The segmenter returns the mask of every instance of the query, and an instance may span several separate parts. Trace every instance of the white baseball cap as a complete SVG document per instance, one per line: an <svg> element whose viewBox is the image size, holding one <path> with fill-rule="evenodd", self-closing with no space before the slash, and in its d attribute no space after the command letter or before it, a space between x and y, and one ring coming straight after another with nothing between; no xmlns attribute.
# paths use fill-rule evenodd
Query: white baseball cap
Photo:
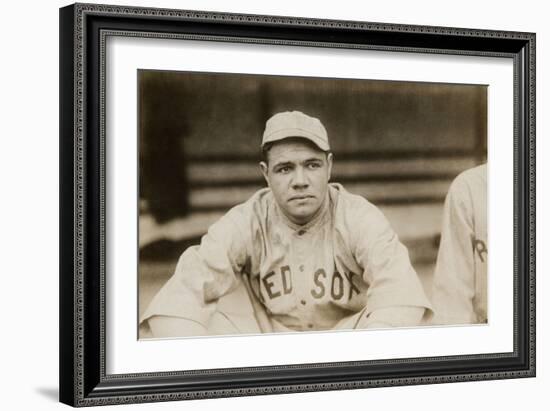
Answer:
<svg viewBox="0 0 550 411"><path fill-rule="evenodd" d="M299 111L288 111L275 114L267 121L263 136L261 147L263 148L266 144L292 137L301 137L309 140L314 143L317 147L323 151L330 151L327 132L325 128L317 118L311 117Z"/></svg>

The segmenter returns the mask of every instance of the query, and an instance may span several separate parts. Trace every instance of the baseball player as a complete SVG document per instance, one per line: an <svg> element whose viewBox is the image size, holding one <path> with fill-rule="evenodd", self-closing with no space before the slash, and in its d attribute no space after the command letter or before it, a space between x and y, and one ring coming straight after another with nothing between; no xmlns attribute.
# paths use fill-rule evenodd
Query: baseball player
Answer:
<svg viewBox="0 0 550 411"><path fill-rule="evenodd" d="M154 337L260 332L326 330L352 328L411 326L419 324L425 312L431 313L431 308L405 248L382 213L363 197L351 194L339 184L329 183L333 159L326 130L319 120L297 111L277 113L267 121L262 142L263 160L259 167L269 187L257 191L247 202L236 206L210 227L199 246L190 247L181 255L174 274L149 305L141 320L142 325L148 325Z"/></svg>
<svg viewBox="0 0 550 411"><path fill-rule="evenodd" d="M487 236L487 164L463 171L452 183L445 201L441 241L434 275L433 292L434 315L433 322L437 324L470 324L487 322L487 259L488 255Z"/></svg>

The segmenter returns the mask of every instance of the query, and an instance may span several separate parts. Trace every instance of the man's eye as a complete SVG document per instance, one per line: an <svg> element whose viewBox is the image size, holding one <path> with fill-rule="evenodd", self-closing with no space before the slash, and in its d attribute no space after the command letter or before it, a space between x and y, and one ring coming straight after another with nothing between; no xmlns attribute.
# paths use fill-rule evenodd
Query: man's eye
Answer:
<svg viewBox="0 0 550 411"><path fill-rule="evenodd" d="M321 164L317 163L309 163L308 166L308 168L313 169L317 169L321 167Z"/></svg>
<svg viewBox="0 0 550 411"><path fill-rule="evenodd" d="M290 172L290 167L283 167L277 170L279 171L277 172L285 174L289 172Z"/></svg>

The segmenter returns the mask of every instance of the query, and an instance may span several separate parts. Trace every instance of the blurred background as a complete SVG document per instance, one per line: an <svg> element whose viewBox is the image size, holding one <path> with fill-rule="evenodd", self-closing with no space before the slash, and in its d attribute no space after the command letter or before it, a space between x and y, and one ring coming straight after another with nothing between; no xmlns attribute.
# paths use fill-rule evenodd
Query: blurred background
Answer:
<svg viewBox="0 0 550 411"><path fill-rule="evenodd" d="M412 263L419 274L428 293L437 253L444 198L451 182L460 172L486 161L487 143L487 86L473 85L253 75L235 74L174 72L141 70L139 74L140 203L139 222L139 310L140 316L156 292L172 274L179 256L190 245L198 244L210 225L233 206L246 200L257 190L265 185L259 169L261 136L267 119L279 111L298 110L320 119L326 128L334 155L332 181L342 183L348 191L364 196L382 210L409 251Z"/></svg>

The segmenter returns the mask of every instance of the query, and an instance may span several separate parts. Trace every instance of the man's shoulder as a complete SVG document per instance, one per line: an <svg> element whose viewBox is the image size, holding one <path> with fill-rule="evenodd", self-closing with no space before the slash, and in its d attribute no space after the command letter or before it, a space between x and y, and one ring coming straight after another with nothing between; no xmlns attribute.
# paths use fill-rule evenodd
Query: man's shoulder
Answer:
<svg viewBox="0 0 550 411"><path fill-rule="evenodd" d="M350 213L374 211L378 208L363 196L351 193L338 183L329 183L329 194L333 205L337 210Z"/></svg>
<svg viewBox="0 0 550 411"><path fill-rule="evenodd" d="M370 224L379 220L386 220L379 208L373 204L366 198L360 195L354 194L346 190L341 184L335 183L331 183L329 186L331 201L333 205L333 213L337 224L341 223L346 225L350 230L357 229L364 224Z"/></svg>
<svg viewBox="0 0 550 411"><path fill-rule="evenodd" d="M476 192L480 189L485 189L487 184L487 163L468 169L460 173L453 181L449 190L453 195L467 195L472 191Z"/></svg>
<svg viewBox="0 0 550 411"><path fill-rule="evenodd" d="M342 185L331 185L331 196L334 200L333 219L333 226L336 233L342 237L345 243L346 241L353 251L358 246L364 246L370 244L383 236L393 236L393 230L388 220L380 209L366 198L360 195L354 194L346 190Z"/></svg>
<svg viewBox="0 0 550 411"><path fill-rule="evenodd" d="M472 168L466 170L460 173L456 178L456 180L466 182L472 182L472 183L480 181L486 181L487 175L487 164L485 163Z"/></svg>
<svg viewBox="0 0 550 411"><path fill-rule="evenodd" d="M256 191L248 200L233 207L226 213L231 216L258 217L266 214L268 209L273 203L274 199L271 190L268 188L263 188Z"/></svg>
<svg viewBox="0 0 550 411"><path fill-rule="evenodd" d="M268 187L257 191L246 201L236 205L231 208L209 227L208 232L212 234L216 232L222 234L228 230L238 232L246 236L260 227L268 214L268 208L271 201L272 194Z"/></svg>

